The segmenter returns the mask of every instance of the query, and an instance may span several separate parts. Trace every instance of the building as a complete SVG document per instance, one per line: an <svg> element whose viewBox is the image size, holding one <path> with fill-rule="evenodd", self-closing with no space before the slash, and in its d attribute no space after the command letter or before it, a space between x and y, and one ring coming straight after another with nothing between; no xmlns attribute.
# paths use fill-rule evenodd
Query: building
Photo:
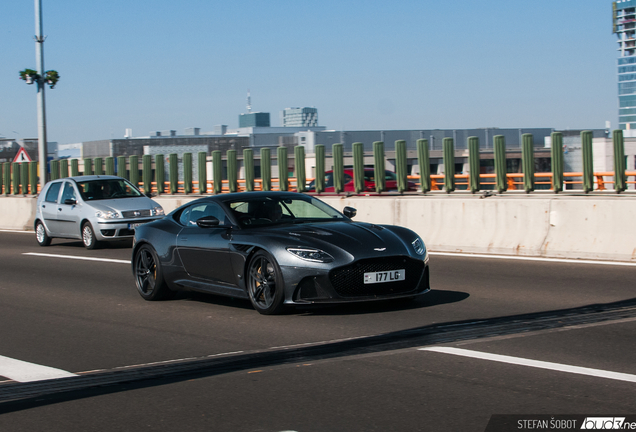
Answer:
<svg viewBox="0 0 636 432"><path fill-rule="evenodd" d="M619 128L625 130L636 130L636 0L618 0L613 3L613 32L618 36L618 87L619 109ZM633 134L628 132L625 136L630 136Z"/></svg>
<svg viewBox="0 0 636 432"><path fill-rule="evenodd" d="M281 111L281 126L286 127L318 127L318 112L316 108L306 107L301 108L287 108Z"/></svg>
<svg viewBox="0 0 636 432"><path fill-rule="evenodd" d="M239 115L239 128L254 127L270 127L270 114L262 112L247 112Z"/></svg>

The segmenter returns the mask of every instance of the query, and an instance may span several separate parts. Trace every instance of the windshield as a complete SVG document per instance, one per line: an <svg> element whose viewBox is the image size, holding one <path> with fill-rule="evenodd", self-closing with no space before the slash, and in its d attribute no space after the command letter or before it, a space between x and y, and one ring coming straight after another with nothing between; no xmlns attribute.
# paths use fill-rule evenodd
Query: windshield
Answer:
<svg viewBox="0 0 636 432"><path fill-rule="evenodd" d="M122 178L121 177L120 179L103 179L79 182L77 182L78 188L83 200L88 201L121 198L130 198L143 196L131 183Z"/></svg>
<svg viewBox="0 0 636 432"><path fill-rule="evenodd" d="M342 214L321 201L312 197L299 195L298 197L275 197L271 196L232 200L225 203L230 209L242 227L275 225L274 224L339 221L347 219Z"/></svg>

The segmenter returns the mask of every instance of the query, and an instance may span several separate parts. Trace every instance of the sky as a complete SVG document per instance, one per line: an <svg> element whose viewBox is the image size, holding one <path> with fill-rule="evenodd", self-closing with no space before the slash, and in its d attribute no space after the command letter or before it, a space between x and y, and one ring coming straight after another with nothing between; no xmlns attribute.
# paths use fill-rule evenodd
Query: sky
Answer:
<svg viewBox="0 0 636 432"><path fill-rule="evenodd" d="M54 89L45 88L48 140L64 144L103 139L123 138L127 128L131 128L134 136L148 136L153 131L176 130L180 135L193 126L210 133L216 124L238 128L238 114L246 112L247 90L251 92L252 111L270 112L272 126L280 126L279 112L288 107L317 107L320 125L335 130L454 129L493 127L577 129L604 128L607 120L617 128L617 43L611 27L611 0L490 0L486 1L376 0L263 1L169 0L42 0L44 35L45 70L57 70L62 78ZM28 68L36 69L34 0L4 0L0 6L0 115L0 137L37 138L37 90L19 79L19 71Z"/></svg>

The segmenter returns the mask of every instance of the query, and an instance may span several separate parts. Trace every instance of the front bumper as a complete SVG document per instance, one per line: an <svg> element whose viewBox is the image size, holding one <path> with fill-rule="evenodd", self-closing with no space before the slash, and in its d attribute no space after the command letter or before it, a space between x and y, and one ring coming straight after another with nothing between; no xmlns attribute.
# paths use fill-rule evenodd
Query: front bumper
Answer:
<svg viewBox="0 0 636 432"><path fill-rule="evenodd" d="M138 219L131 219L108 221L98 221L93 223L96 239L99 241L119 240L133 238L135 233L135 228L140 225L154 221L163 218L163 216L159 216L157 217Z"/></svg>
<svg viewBox="0 0 636 432"><path fill-rule="evenodd" d="M294 267L281 267L286 283L287 288L285 304L334 303L369 301L409 297L426 293L430 290L428 261L405 256L398 256L373 259L365 259L327 270L305 269ZM368 272L389 271L403 269L406 273L406 280L373 284L364 284L364 273Z"/></svg>

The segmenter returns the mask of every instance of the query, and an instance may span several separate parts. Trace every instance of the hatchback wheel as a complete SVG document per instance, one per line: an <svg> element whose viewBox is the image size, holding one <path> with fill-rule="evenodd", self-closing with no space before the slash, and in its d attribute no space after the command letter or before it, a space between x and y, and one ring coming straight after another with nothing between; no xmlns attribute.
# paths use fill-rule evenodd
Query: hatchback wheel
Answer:
<svg viewBox="0 0 636 432"><path fill-rule="evenodd" d="M99 242L96 240L94 231L92 226L89 222L85 222L82 226L82 239L84 246L88 249L94 249L99 246Z"/></svg>
<svg viewBox="0 0 636 432"><path fill-rule="evenodd" d="M41 221L38 221L36 225L35 232L36 230L36 239L40 246L46 246L50 245L51 241L51 239L48 235L45 227Z"/></svg>

